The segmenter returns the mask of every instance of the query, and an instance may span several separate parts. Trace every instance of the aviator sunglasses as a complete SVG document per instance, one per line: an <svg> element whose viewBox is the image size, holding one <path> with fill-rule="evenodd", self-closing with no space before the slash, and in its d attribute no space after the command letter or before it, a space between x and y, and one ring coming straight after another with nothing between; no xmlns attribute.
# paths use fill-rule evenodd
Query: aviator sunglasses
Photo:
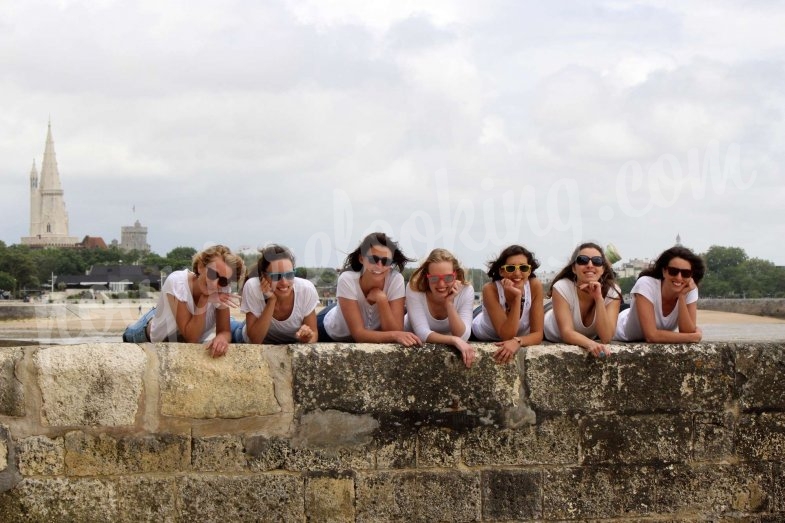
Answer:
<svg viewBox="0 0 785 523"><path fill-rule="evenodd" d="M679 273L685 279L690 279L693 273L692 269L681 269L667 265L666 269L668 274L673 277L677 276Z"/></svg>
<svg viewBox="0 0 785 523"><path fill-rule="evenodd" d="M575 264L582 266L588 265L590 261L594 267L598 267L602 266L604 261L602 256L596 256L578 255L575 260Z"/></svg>
<svg viewBox="0 0 785 523"><path fill-rule="evenodd" d="M268 272L266 273L270 278L272 282L277 282L283 279L291 281L295 278L295 272L293 269L292 271L280 272Z"/></svg>
<svg viewBox="0 0 785 523"><path fill-rule="evenodd" d="M368 262L372 264L376 264L380 263L384 266L391 266L394 260L390 257L386 257L374 255L366 255L365 257Z"/></svg>
<svg viewBox="0 0 785 523"><path fill-rule="evenodd" d="M211 268L207 267L206 275L209 280L213 281L218 280L218 286L225 287L229 285L229 278L221 275L215 270Z"/></svg>
<svg viewBox="0 0 785 523"><path fill-rule="evenodd" d="M449 284L453 283L456 279L456 272L440 275L425 274L429 283L433 285L438 284L439 281L444 281L445 284Z"/></svg>
<svg viewBox="0 0 785 523"><path fill-rule="evenodd" d="M526 273L531 270L531 266L527 264L507 264L500 267L504 272L509 273L514 273L517 269L522 273Z"/></svg>

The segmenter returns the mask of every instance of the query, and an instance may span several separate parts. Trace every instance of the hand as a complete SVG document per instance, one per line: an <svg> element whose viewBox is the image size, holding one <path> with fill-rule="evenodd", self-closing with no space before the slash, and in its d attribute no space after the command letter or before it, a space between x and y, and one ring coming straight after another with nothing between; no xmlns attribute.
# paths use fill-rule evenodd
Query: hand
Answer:
<svg viewBox="0 0 785 523"><path fill-rule="evenodd" d="M301 326L296 333L295 336L300 343L308 343L312 340L313 333L312 329L307 325L301 325Z"/></svg>
<svg viewBox="0 0 785 523"><path fill-rule="evenodd" d="M271 282L265 278L261 278L260 283L261 290L264 298L267 301L274 297L274 294Z"/></svg>
<svg viewBox="0 0 785 523"><path fill-rule="evenodd" d="M393 331L393 337L396 343L398 343L406 347L417 346L421 346L422 344L421 340L414 334L409 332L401 331Z"/></svg>
<svg viewBox="0 0 785 523"><path fill-rule="evenodd" d="M380 288L372 288L366 296L366 298L369 304L373 304L377 303L381 301L386 301L387 297L386 293Z"/></svg>
<svg viewBox="0 0 785 523"><path fill-rule="evenodd" d="M233 308L239 307L241 303L241 298L239 295L226 292L218 292L208 295L208 303L214 303L218 309Z"/></svg>
<svg viewBox="0 0 785 523"><path fill-rule="evenodd" d="M500 348L494 353L493 358L498 364L506 364L512 361L514 357L517 353L521 346L515 338L500 342L495 342L495 345Z"/></svg>
<svg viewBox="0 0 785 523"><path fill-rule="evenodd" d="M678 298L686 298L687 294L693 290L697 288L697 286L692 278L688 278L690 279L685 280L684 284L679 294Z"/></svg>
<svg viewBox="0 0 785 523"><path fill-rule="evenodd" d="M611 350L607 345L595 342L592 342L590 346L585 349L595 357L600 358L604 358L611 355Z"/></svg>
<svg viewBox="0 0 785 523"><path fill-rule="evenodd" d="M462 291L463 285L460 281L456 280L453 283L445 299L447 303L453 303L456 296Z"/></svg>
<svg viewBox="0 0 785 523"><path fill-rule="evenodd" d="M696 326L696 331L693 335L691 340L693 343L697 343L701 341L702 337L702 330L700 327Z"/></svg>
<svg viewBox="0 0 785 523"><path fill-rule="evenodd" d="M578 288L579 290L588 294L596 301L599 300L603 300L602 293L602 286L600 282L596 282L592 282L584 283L579 285Z"/></svg>
<svg viewBox="0 0 785 523"><path fill-rule="evenodd" d="M454 345L460 352L464 363L467 368L471 368L472 365L476 358L476 351L473 346L469 344L460 337L455 337Z"/></svg>
<svg viewBox="0 0 785 523"><path fill-rule="evenodd" d="M224 336L215 336L210 342L210 343L204 348L209 351L211 356L215 358L225 355L228 350L229 346L228 342Z"/></svg>
<svg viewBox="0 0 785 523"><path fill-rule="evenodd" d="M508 302L516 300L520 300L522 293L522 289L516 287L514 282L508 278L504 278L500 281L502 282L502 287Z"/></svg>

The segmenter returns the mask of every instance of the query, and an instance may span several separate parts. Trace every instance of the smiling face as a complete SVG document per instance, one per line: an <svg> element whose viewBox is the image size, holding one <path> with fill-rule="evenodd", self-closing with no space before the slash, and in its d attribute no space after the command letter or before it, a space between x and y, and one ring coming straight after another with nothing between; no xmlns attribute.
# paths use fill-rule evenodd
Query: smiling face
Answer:
<svg viewBox="0 0 785 523"><path fill-rule="evenodd" d="M389 248L378 245L374 245L361 257L361 261L363 268L363 273L369 275L368 277L383 279L390 270L393 263L392 252Z"/></svg>
<svg viewBox="0 0 785 523"><path fill-rule="evenodd" d="M283 277L276 278L276 280L271 279L270 273L278 274L285 273L290 273L294 270L292 261L285 258L272 261L267 268L263 276L269 282L274 293L279 297L287 296L292 292L294 284L294 280L290 280Z"/></svg>
<svg viewBox="0 0 785 523"><path fill-rule="evenodd" d="M578 264L574 259L573 262L572 269L576 277L576 282L580 284L599 281L605 271L603 264L595 265L593 258L598 257L602 259L602 253L598 250L590 246L579 251L578 256L585 256L589 258L589 262L587 264L583 265Z"/></svg>
<svg viewBox="0 0 785 523"><path fill-rule="evenodd" d="M225 285L221 285L222 282L227 284L232 280L233 276L232 268L220 257L216 257L205 265L199 263L199 273L198 280L206 294L213 294L220 291Z"/></svg>
<svg viewBox="0 0 785 523"><path fill-rule="evenodd" d="M521 265L530 265L530 262L524 254L517 254L506 258L504 263L499 270L499 275L504 279L512 281L515 286L522 289L523 288L531 273L531 268L525 271L525 272L521 270ZM512 271L506 270L512 268Z"/></svg>
<svg viewBox="0 0 785 523"><path fill-rule="evenodd" d="M682 291L684 287L689 285L690 278L685 278L685 271L689 271L691 274L692 267L689 261L679 257L674 257L669 262L666 268L663 269L663 290L668 289L678 294ZM676 272L676 275L671 275L671 272Z"/></svg>
<svg viewBox="0 0 785 523"><path fill-rule="evenodd" d="M447 296L451 289L455 280L455 269L452 262L445 261L433 262L428 264L427 270L423 276L427 278L429 292L436 296Z"/></svg>

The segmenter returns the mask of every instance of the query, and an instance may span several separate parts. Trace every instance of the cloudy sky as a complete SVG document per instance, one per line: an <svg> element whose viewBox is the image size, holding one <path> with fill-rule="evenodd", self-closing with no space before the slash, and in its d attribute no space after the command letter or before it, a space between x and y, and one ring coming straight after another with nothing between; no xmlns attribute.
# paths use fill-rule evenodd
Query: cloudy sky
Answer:
<svg viewBox="0 0 785 523"><path fill-rule="evenodd" d="M785 264L784 202L785 8L780 2L672 1L359 1L228 1L0 0L0 239L11 245L29 233L28 177L33 159L40 168L49 118L73 236L99 235L109 242L136 219L149 228L148 242L161 255L180 244L198 248L216 241L243 250L277 241L292 247L302 265L335 265L372 229L390 232L412 258L423 258L432 247L448 247L468 266L480 266L509 243L524 243L550 269L563 264L579 241L614 242L625 259L656 256L680 235L684 244L702 253L711 245L742 246L750 256Z"/></svg>

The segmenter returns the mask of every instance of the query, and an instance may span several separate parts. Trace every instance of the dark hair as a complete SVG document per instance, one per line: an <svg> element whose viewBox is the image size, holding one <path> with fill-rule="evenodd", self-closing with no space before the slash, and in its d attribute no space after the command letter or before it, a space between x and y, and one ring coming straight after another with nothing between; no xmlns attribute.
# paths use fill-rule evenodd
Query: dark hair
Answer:
<svg viewBox="0 0 785 523"><path fill-rule="evenodd" d="M294 267L295 262L295 258L292 252L287 247L276 244L270 244L260 250L260 256L257 261L256 268L257 275L260 279L264 273L266 273L271 263L274 261L285 259L290 260Z"/></svg>
<svg viewBox="0 0 785 523"><path fill-rule="evenodd" d="M509 257L517 255L525 255L527 262L531 267L531 272L528 278L536 278L535 270L541 266L533 253L521 245L514 244L509 246L502 251L495 260L487 262L488 271L487 274L493 281L498 281L502 279L500 272L500 267L506 264Z"/></svg>
<svg viewBox="0 0 785 523"><path fill-rule="evenodd" d="M598 250L603 260L603 273L599 280L601 287L601 292L603 297L607 297L611 287L617 291L617 297L613 299L621 299L616 282L616 275L602 248L597 243L591 242L586 242L579 245L573 252L570 258L570 262L555 276L551 283L547 296L552 297L554 285L561 279L567 278L574 282L578 280L573 268L577 257L582 249L591 248Z"/></svg>
<svg viewBox="0 0 785 523"><path fill-rule="evenodd" d="M429 269L431 263L447 262L451 263L456 274L456 279L462 283L466 283L464 270L460 266L460 264L451 252L445 249L438 248L433 250L422 264L414 272L411 276L409 282L409 286L414 290L422 292L428 292L429 288L427 280L427 276Z"/></svg>
<svg viewBox="0 0 785 523"><path fill-rule="evenodd" d="M693 271L692 278L696 285L700 282L705 273L705 264L702 258L689 249L682 246L678 245L670 248L661 253L654 263L648 268L642 271L638 277L647 276L662 280L663 278L663 270L667 268L670 262L674 258L682 258L689 262Z"/></svg>
<svg viewBox="0 0 785 523"><path fill-rule="evenodd" d="M350 270L358 273L362 268L362 256L366 255L372 247L380 246L388 248L392 253L393 263L398 269L402 273L405 267L406 263L414 261L403 254L398 245L392 238L381 232L375 232L366 236L357 248L348 255L345 260L343 266L343 271Z"/></svg>

